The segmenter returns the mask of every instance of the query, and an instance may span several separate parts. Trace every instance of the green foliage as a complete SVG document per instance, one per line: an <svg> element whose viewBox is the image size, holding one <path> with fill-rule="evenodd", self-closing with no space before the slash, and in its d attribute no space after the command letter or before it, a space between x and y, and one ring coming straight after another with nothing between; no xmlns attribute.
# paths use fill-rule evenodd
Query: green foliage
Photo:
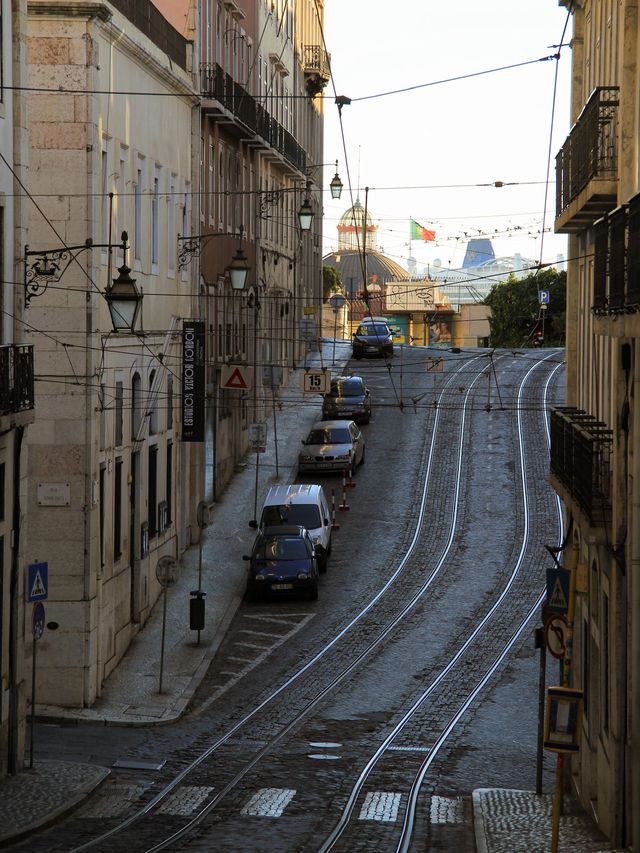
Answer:
<svg viewBox="0 0 640 853"><path fill-rule="evenodd" d="M333 293L334 293L342 289L342 280L341 273L334 267L327 265L323 265L322 271L323 273L323 300L327 301Z"/></svg>
<svg viewBox="0 0 640 853"><path fill-rule="evenodd" d="M491 308L491 315L489 319L491 345L495 347L508 348L518 348L532 346L532 338L535 331L544 329L544 346L565 346L566 290L566 272L551 268L518 280L512 274L508 280L494 285L484 302ZM540 310L538 295L539 290L549 290L549 303L546 310Z"/></svg>

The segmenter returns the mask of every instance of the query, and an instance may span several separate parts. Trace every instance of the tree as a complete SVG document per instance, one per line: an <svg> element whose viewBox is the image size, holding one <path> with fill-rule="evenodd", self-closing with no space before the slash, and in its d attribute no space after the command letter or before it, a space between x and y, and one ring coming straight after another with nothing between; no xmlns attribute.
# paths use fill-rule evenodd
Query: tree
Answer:
<svg viewBox="0 0 640 853"><path fill-rule="evenodd" d="M342 289L342 280L341 273L334 267L327 265L323 265L323 300L327 301L332 294Z"/></svg>
<svg viewBox="0 0 640 853"><path fill-rule="evenodd" d="M532 346L533 334L538 331L544 331L544 346L565 346L566 290L566 272L552 268L518 279L512 274L507 281L494 285L484 302L492 310L489 318L491 345L495 347L516 348ZM541 309L538 294L540 290L549 292L549 301L547 309Z"/></svg>

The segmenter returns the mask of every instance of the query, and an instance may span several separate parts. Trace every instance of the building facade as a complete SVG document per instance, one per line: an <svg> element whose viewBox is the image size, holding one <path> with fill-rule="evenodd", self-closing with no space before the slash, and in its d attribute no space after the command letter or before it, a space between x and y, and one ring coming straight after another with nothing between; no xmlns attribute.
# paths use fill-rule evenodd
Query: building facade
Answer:
<svg viewBox="0 0 640 853"><path fill-rule="evenodd" d="M27 520L25 509L27 462L27 434L34 417L33 347L25 341L25 319L22 286L22 261L27 232L28 212L23 187L27 180L27 119L25 87L26 83L26 2L0 0L0 79L3 85L0 103L0 493L0 777L21 770L23 763L28 682L24 659L27 589L23 570L26 550Z"/></svg>
<svg viewBox="0 0 640 853"><path fill-rule="evenodd" d="M193 445L181 440L181 374L183 325L201 314L197 280L178 263L178 233L192 232L192 189L198 173L193 156L199 136L199 97L193 82L191 46L147 0L86 3L72 6L44 0L30 3L28 20L30 233L25 276L30 340L34 345L38 398L35 424L30 428L27 509L31 521L27 562L48 562L47 617L60 625L56 632L46 631L38 646L38 702L78 707L91 705L137 631L143 626L161 590L155 571L160 556L179 557L189 544L199 495L194 479ZM120 277L132 277L144 298L135 331L114 331L105 297L107 288Z"/></svg>
<svg viewBox="0 0 640 853"><path fill-rule="evenodd" d="M321 35L323 4L304 0L294 5L278 0L208 0L200 5L199 52L201 111L198 241L191 244L203 298L207 337L207 409L203 491L207 500L214 501L248 447L249 424L263 421L273 367L284 382L289 369L296 366L308 344L307 310L319 319L322 301L321 256L321 188L315 181L321 175L323 90L329 79L329 59L324 50ZM250 270L244 290L234 292L226 270L238 250L246 256ZM297 212L307 197L315 213L310 232L301 232ZM244 380L235 387L226 386L230 364L241 367Z"/></svg>
<svg viewBox="0 0 640 853"><path fill-rule="evenodd" d="M637 0L560 0L572 16L572 129L556 158L556 232L569 234L566 345L566 407L551 412L551 481L564 503L570 526L569 548L576 586L570 683L585 692L581 748L571 761L571 778L581 802L616 846L640 847L640 564L640 115L639 22Z"/></svg>

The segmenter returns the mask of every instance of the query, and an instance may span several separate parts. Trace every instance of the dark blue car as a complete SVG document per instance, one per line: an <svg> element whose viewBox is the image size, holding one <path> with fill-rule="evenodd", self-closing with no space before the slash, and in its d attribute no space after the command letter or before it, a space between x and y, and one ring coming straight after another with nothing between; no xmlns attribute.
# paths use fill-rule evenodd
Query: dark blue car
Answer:
<svg viewBox="0 0 640 853"><path fill-rule="evenodd" d="M318 562L312 541L307 530L303 526L285 525L264 528L258 535L254 543L251 555L244 555L243 559L249 561L249 573L247 581L247 598L252 599L265 596L270 593L283 594L300 592L315 601L318 596Z"/></svg>

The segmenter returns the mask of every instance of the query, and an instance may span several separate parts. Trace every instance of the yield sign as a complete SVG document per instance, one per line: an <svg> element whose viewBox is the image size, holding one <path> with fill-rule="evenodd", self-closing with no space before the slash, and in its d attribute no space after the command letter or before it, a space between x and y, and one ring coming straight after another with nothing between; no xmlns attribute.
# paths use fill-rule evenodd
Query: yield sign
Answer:
<svg viewBox="0 0 640 853"><path fill-rule="evenodd" d="M246 365L232 364L222 366L220 384L222 388L236 390L249 390L252 386L252 369Z"/></svg>

